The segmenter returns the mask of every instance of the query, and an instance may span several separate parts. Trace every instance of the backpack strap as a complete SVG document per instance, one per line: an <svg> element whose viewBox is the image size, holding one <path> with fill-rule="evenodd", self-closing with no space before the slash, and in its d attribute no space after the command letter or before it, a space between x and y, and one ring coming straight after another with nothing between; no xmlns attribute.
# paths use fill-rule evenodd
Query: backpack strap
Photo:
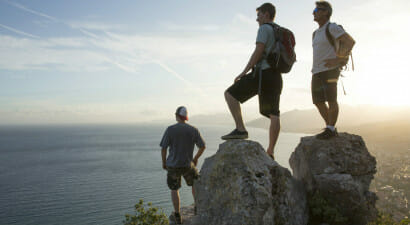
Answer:
<svg viewBox="0 0 410 225"><path fill-rule="evenodd" d="M273 33L273 37L274 35L275 40L272 47L271 47L270 51L271 51L275 48L277 44L280 40L280 33L279 35L280 30L280 26L276 24L270 23L264 23L267 24L272 27Z"/></svg>
<svg viewBox="0 0 410 225"><path fill-rule="evenodd" d="M325 31L327 39L330 44L335 50L336 51L335 41L329 30L330 21L326 26ZM315 30L312 34L312 41L314 40L316 33L316 32Z"/></svg>
<svg viewBox="0 0 410 225"><path fill-rule="evenodd" d="M335 39L334 39L329 30L329 28L330 22L329 22L326 27L326 36L330 44L334 49L336 51ZM349 57L350 56L352 64L352 71L354 71L354 65L352 53L351 51L350 54L346 57ZM343 29L343 26L341 25L337 25L340 27ZM347 64L345 67L346 70L347 66Z"/></svg>
<svg viewBox="0 0 410 225"><path fill-rule="evenodd" d="M334 49L336 51L335 39L334 39L329 30L329 26L331 23L329 22L326 26L326 36L330 44Z"/></svg>
<svg viewBox="0 0 410 225"><path fill-rule="evenodd" d="M276 24L270 23L264 23L270 25L272 27L274 36L275 37L275 41L274 45L276 45L276 41L277 43L279 39L279 35L277 27L278 29L280 26Z"/></svg>

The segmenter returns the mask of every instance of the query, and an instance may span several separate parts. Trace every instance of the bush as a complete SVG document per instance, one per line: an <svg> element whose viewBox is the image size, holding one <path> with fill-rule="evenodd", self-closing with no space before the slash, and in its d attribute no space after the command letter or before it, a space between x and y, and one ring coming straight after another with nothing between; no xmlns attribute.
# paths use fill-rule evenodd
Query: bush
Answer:
<svg viewBox="0 0 410 225"><path fill-rule="evenodd" d="M391 215L387 213L379 212L376 220L372 222L368 223L368 225L409 225L410 223L410 219L404 219L400 221L402 222L397 222L393 219Z"/></svg>
<svg viewBox="0 0 410 225"><path fill-rule="evenodd" d="M126 219L123 222L124 225L169 225L169 222L167 217L162 210L162 208L160 212L157 207L153 207L151 202L150 201L147 205L148 207L147 211L144 207L144 203L142 199L140 199L138 204L135 205L135 215L131 215L127 214L125 216Z"/></svg>
<svg viewBox="0 0 410 225"><path fill-rule="evenodd" d="M336 224L344 224L346 223L348 219L342 215L342 213L335 207L330 204L319 192L315 192L314 194L310 196L308 200L309 208L309 224L319 224L324 222L326 223L338 225Z"/></svg>

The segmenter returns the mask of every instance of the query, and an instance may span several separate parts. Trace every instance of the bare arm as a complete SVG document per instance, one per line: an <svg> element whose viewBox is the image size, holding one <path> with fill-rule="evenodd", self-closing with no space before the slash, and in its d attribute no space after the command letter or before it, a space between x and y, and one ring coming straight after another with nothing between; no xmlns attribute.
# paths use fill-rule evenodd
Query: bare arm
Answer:
<svg viewBox="0 0 410 225"><path fill-rule="evenodd" d="M162 156L162 165L163 169L167 170L165 169L167 169L166 166L166 160L167 150L166 148L162 148L161 154Z"/></svg>
<svg viewBox="0 0 410 225"><path fill-rule="evenodd" d="M326 64L324 65L327 67L333 67L338 65L345 64L347 61L350 53L355 43L354 39L347 33L345 33L335 40L337 41L335 42L339 42L339 47L337 53L336 52L337 57L333 59L329 59L325 60Z"/></svg>
<svg viewBox="0 0 410 225"><path fill-rule="evenodd" d="M197 164L197 162L200 157L203 153L205 149L205 147L203 147L199 149L193 160L195 167Z"/></svg>
<svg viewBox="0 0 410 225"><path fill-rule="evenodd" d="M355 44L355 42L351 36L347 33L345 33L337 39L335 40L340 43L339 44L340 46L337 53L337 56L341 58L344 58L348 57L352 49Z"/></svg>
<svg viewBox="0 0 410 225"><path fill-rule="evenodd" d="M242 77L251 69L255 66L262 57L264 49L265 49L265 44L259 42L257 43L255 48L254 51L251 56L248 63L244 69L242 73L235 78L235 82L239 80Z"/></svg>

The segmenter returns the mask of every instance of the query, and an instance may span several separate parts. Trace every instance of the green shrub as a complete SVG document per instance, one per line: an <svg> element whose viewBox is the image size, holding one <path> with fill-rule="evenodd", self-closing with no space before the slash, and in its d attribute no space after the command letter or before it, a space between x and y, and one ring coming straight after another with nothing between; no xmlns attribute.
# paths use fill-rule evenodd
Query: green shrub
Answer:
<svg viewBox="0 0 410 225"><path fill-rule="evenodd" d="M151 202L147 203L148 209L144 209L144 203L142 199L140 199L138 204L135 205L135 215L131 215L127 214L125 216L125 221L123 221L124 225L169 225L169 222L167 217L162 210L162 208L160 212L157 207L153 207Z"/></svg>
<svg viewBox="0 0 410 225"><path fill-rule="evenodd" d="M339 224L346 224L346 223L348 219L342 215L338 209L330 204L329 203L319 192L315 192L314 194L310 196L308 200L309 208L309 224L319 224L324 222L330 224L338 225Z"/></svg>
<svg viewBox="0 0 410 225"><path fill-rule="evenodd" d="M410 223L410 219L404 219L400 221L402 222L397 222L393 219L391 215L387 213L379 212L376 220L372 222L368 223L368 225L409 225Z"/></svg>

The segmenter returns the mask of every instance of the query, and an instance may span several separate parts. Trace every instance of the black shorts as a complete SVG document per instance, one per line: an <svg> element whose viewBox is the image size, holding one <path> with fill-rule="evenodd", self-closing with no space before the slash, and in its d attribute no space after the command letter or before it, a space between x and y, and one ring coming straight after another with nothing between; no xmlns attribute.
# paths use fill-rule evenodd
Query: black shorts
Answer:
<svg viewBox="0 0 410 225"><path fill-rule="evenodd" d="M271 114L272 115L279 116L280 112L279 108L280 96L282 89L282 85L283 83L281 74L273 69L269 68L269 69L264 70L253 73L253 72L247 74L227 89L227 92L231 94L233 98L237 100L241 103L245 102L249 99L258 94L259 96L259 110L261 114L269 118ZM260 76L262 79L260 80Z"/></svg>
<svg viewBox="0 0 410 225"><path fill-rule="evenodd" d="M337 102L337 84L340 73L340 69L334 69L332 70L326 71L315 74L312 77L311 87L312 99L314 104L318 103L329 102Z"/></svg>

